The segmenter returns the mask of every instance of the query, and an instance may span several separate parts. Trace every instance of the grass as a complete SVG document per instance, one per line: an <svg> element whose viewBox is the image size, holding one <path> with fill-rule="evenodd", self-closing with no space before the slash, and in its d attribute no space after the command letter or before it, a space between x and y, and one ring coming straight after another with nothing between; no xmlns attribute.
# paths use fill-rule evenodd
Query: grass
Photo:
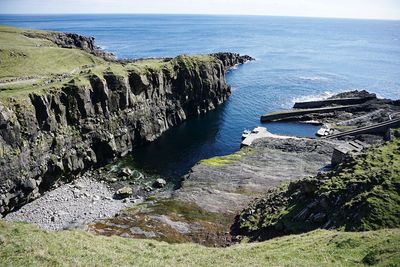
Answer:
<svg viewBox="0 0 400 267"><path fill-rule="evenodd" d="M289 236L258 243L236 245L226 248L209 248L193 244L170 244L148 240L98 236L80 231L45 232L32 225L21 223L15 223L11 224L0 221L0 266L7 266L359 266L369 264L376 264L382 266L397 266L400 262L400 229L394 229L355 233L320 230L301 235Z"/></svg>
<svg viewBox="0 0 400 267"><path fill-rule="evenodd" d="M243 156L248 155L254 152L254 148L248 147L244 147L246 148L243 148L239 151L233 154L231 154L224 156L219 156L203 160L200 161L200 164L207 166L223 166L227 165L232 164L240 160Z"/></svg>
<svg viewBox="0 0 400 267"><path fill-rule="evenodd" d="M22 30L10 27L0 26L0 58L1 62L0 75L0 79L6 79L24 77L41 77L58 74L70 73L79 68L85 65L101 64L105 61L80 49L68 49L60 48L48 40L40 38L30 38L24 35L25 32L35 33L40 31L34 31Z"/></svg>
<svg viewBox="0 0 400 267"><path fill-rule="evenodd" d="M216 63L216 59L212 56L206 55L180 56L172 60L154 59L141 60L131 63L107 62L101 58L79 49L60 48L45 37L51 33L44 31L22 29L0 25L0 99L19 98L25 97L33 92L45 92L50 89L59 89L72 80L83 81L87 80L88 74L94 74L102 78L105 73L111 73L122 76L126 76L130 72L135 72L141 75L148 75L151 73L164 71L170 73L173 77L176 68L198 68L203 65ZM61 75L66 76L59 81ZM26 36L27 33L35 38Z"/></svg>

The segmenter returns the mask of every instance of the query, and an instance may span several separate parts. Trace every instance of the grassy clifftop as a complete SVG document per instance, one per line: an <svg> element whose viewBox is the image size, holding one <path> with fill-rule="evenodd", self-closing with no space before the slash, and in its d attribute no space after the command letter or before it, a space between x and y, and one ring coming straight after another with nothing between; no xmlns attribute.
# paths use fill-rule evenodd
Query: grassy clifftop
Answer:
<svg viewBox="0 0 400 267"><path fill-rule="evenodd" d="M46 232L38 230L35 226L21 223L9 224L0 221L0 266L7 266L333 266L349 266L366 265L396 266L400 261L400 250L398 246L400 239L400 230L396 229L357 233L339 232L334 231L320 230L301 235L284 237L260 243L236 245L228 248L209 248L191 244L181 244L173 245L162 242L114 237L97 236L79 231Z"/></svg>
<svg viewBox="0 0 400 267"><path fill-rule="evenodd" d="M59 47L48 39L43 39L44 31L37 31L25 30L4 26L0 26L0 58L1 62L0 75L0 81L20 79L31 80L35 79L40 79L54 75L61 74L71 74L78 71L78 69L86 65L101 64L105 61L80 49L68 49ZM37 34L38 38L34 38L24 35L29 33L31 37Z"/></svg>
<svg viewBox="0 0 400 267"><path fill-rule="evenodd" d="M172 60L154 59L142 60L129 63L124 63L116 61L107 61L83 49L59 47L53 40L55 32L22 29L0 25L0 98L24 96L33 91L43 91L47 89L56 89L62 87L63 84L72 81L80 81L85 80L88 73L102 76L102 74L111 72L122 75L132 71L142 74L147 74L149 70L158 71L165 69L172 71L177 64L181 66L189 68L204 64L212 64L216 62L216 58L206 55L180 56Z"/></svg>

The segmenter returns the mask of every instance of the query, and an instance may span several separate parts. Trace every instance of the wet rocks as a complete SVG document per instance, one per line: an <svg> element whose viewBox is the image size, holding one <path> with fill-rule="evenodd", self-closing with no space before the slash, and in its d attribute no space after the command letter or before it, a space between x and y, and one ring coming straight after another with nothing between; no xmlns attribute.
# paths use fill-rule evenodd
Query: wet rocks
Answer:
<svg viewBox="0 0 400 267"><path fill-rule="evenodd" d="M128 177L132 176L134 172L130 169L128 168L123 168L120 173L120 175L124 177Z"/></svg>
<svg viewBox="0 0 400 267"><path fill-rule="evenodd" d="M153 183L153 187L156 188L163 188L165 187L167 183L164 179L159 178Z"/></svg>

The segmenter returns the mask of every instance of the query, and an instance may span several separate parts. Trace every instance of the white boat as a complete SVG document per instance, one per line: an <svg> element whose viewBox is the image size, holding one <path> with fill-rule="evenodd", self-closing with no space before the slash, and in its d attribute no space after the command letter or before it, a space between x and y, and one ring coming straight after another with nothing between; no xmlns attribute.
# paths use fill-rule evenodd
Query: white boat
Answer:
<svg viewBox="0 0 400 267"><path fill-rule="evenodd" d="M242 134L242 140L246 139L251 133L251 131L246 129L245 129Z"/></svg>

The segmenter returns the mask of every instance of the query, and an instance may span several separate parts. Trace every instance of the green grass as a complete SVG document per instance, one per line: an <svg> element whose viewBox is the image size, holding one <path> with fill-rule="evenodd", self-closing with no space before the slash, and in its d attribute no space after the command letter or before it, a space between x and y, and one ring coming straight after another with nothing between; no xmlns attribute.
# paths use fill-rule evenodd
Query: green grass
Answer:
<svg viewBox="0 0 400 267"><path fill-rule="evenodd" d="M43 34L46 32L22 30L10 27L0 26L0 59L1 63L0 74L0 80L19 77L41 77L58 74L70 73L85 65L100 64L104 63L104 60L78 49L68 49L60 48L50 41L42 38L30 38L24 35L25 32L36 33L40 36L39 33Z"/></svg>
<svg viewBox="0 0 400 267"><path fill-rule="evenodd" d="M128 72L135 72L141 75L148 75L152 72L158 72L165 71L174 76L177 68L199 68L200 65L213 64L217 61L213 56L206 55L180 56L174 59L167 61L160 59L151 59L141 60L131 63L108 62L96 56L79 49L60 48L47 38L50 33L45 31L22 29L0 25L0 99L7 99L11 97L17 98L21 98L33 92L45 92L50 89L58 89L62 88L64 84L74 80L86 82L88 74L94 74L101 78L106 73L111 73L122 76L126 76ZM61 75L69 75L62 80L50 83L47 81L56 80ZM27 37L26 33L33 37Z"/></svg>
<svg viewBox="0 0 400 267"><path fill-rule="evenodd" d="M0 266L7 266L358 266L370 264L376 264L382 266L398 266L400 262L400 230L396 229L354 233L319 230L305 234L283 237L260 243L256 243L235 245L227 248L209 248L193 244L168 244L163 242L115 237L96 236L85 232L77 231L45 232L32 225L21 223L8 224L0 221Z"/></svg>
<svg viewBox="0 0 400 267"><path fill-rule="evenodd" d="M248 155L254 152L254 148L246 147L244 148L243 148L239 151L233 154L231 154L224 156L219 156L203 160L200 161L200 164L207 166L222 166L232 164L240 160L243 156Z"/></svg>

